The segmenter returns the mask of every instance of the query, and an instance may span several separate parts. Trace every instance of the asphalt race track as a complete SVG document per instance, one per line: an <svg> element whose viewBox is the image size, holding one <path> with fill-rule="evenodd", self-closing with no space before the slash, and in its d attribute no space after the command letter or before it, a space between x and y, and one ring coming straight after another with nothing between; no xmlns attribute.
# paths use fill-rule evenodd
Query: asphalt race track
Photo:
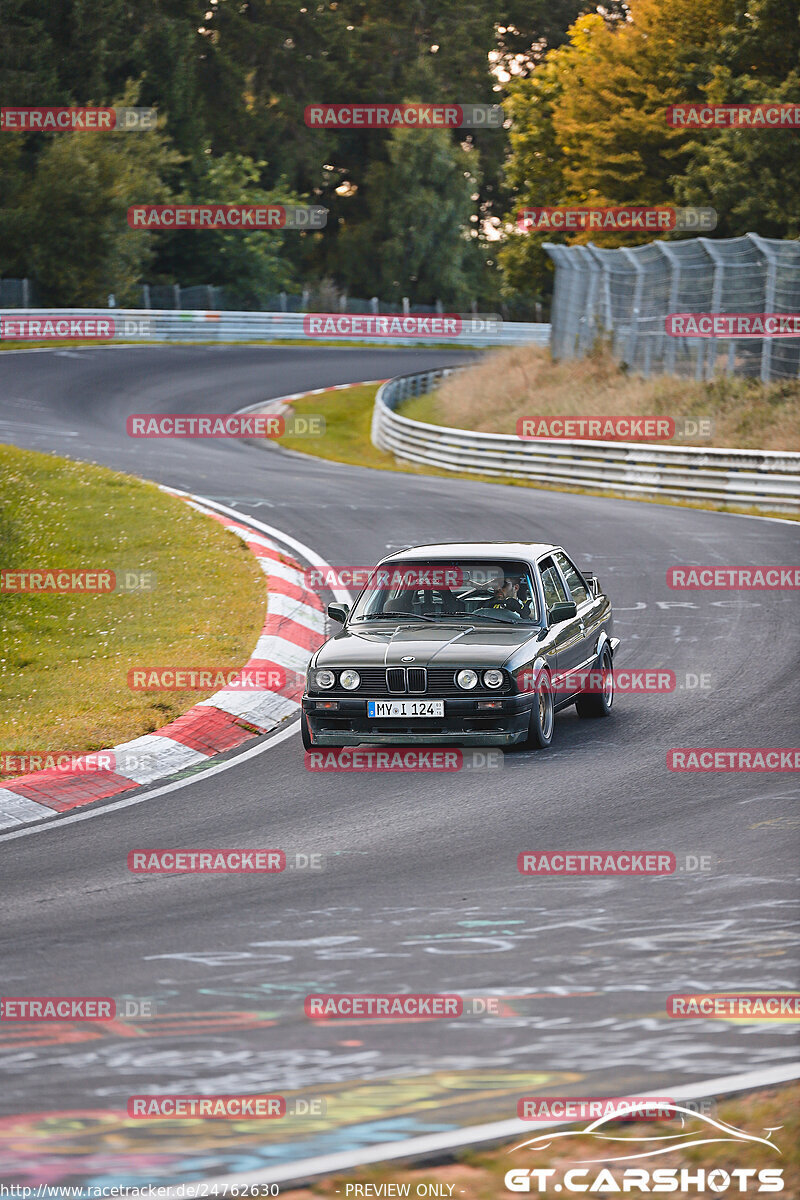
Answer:
<svg viewBox="0 0 800 1200"><path fill-rule="evenodd" d="M156 1001L157 1018L108 1029L0 1029L0 1115L15 1137L2 1141L0 1179L15 1183L179 1183L515 1115L517 1096L534 1093L623 1095L787 1063L796 1053L795 1024L666 1019L665 998L672 992L781 991L797 987L798 782L793 774L673 774L665 766L670 746L794 746L800 702L796 592L671 592L664 575L673 564L792 564L798 562L798 525L658 505L361 469L231 441L130 440L124 418L136 411L230 411L272 396L465 361L470 356L445 351L178 347L26 352L0 355L0 440L109 465L222 503L294 536L333 563L367 563L408 543L485 539L556 541L597 573L614 601L620 666L672 668L680 684L674 694L617 696L613 718L596 723L561 714L551 751L508 754L502 772L337 775L306 772L298 733L215 774L136 804L0 841L2 992L17 995L107 995ZM326 1119L278 1121L262 1132L218 1120L197 1128L120 1119L131 1093L218 1094L239 1091L328 1096ZM502 1016L423 1021L312 1023L302 1013L305 993L456 992L506 996ZM132 847L273 847L325 856L327 869L270 876L131 876L125 862ZM652 879L532 880L516 872L520 850L651 849L710 857L710 870ZM687 673L709 675L707 688L685 687Z"/></svg>

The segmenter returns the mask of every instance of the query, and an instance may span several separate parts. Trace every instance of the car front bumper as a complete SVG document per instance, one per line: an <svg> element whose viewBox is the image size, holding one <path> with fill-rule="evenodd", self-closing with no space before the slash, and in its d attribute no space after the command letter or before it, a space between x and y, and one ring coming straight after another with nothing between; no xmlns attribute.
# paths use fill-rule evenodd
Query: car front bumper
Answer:
<svg viewBox="0 0 800 1200"><path fill-rule="evenodd" d="M321 703L329 704L333 698L303 697L302 707L310 729L313 743L322 746L355 746L361 744L409 744L479 746L506 746L523 742L528 736L531 706L531 695L498 697L499 709L481 710L474 699L444 698L445 717L408 720L403 718L378 720L366 716L366 699L334 697L338 706L336 710L318 708Z"/></svg>

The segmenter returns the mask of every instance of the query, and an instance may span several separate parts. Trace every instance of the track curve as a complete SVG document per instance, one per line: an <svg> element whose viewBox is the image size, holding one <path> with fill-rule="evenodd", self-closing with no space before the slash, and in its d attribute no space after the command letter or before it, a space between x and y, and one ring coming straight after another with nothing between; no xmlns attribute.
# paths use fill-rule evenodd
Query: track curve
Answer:
<svg viewBox="0 0 800 1200"><path fill-rule="evenodd" d="M618 699L609 723L558 718L554 748L545 755L514 754L495 775L346 777L307 775L295 735L227 770L135 806L0 845L4 919L0 944L4 994L148 996L159 1006L156 1023L94 1032L84 1040L0 1031L1 1115L18 1116L12 1148L0 1136L0 1179L14 1183L47 1171L47 1182L180 1182L514 1114L517 1096L539 1091L617 1095L787 1062L797 1050L791 1025L665 1020L664 1001L671 991L787 990L796 985L797 781L793 775L670 775L664 758L670 745L789 746L797 743L799 625L792 593L674 593L666 586L666 569L678 563L790 564L798 561L798 526L658 505L355 468L230 442L130 441L124 419L132 411L231 411L273 396L466 361L472 356L438 351L174 347L0 354L0 439L94 461L208 497L281 529L336 563L369 562L406 543L494 538L561 542L597 572L614 600L621 664L710 674L711 688ZM238 1091L326 1092L327 1119L263 1132L243 1127L209 1138L161 1123L113 1124L130 1094L151 1091L213 1094ZM305 992L402 992L506 993L507 1016L447 1022L312 1025L302 1015ZM135 846L272 846L327 855L327 871L271 877L130 877L125 856ZM516 854L536 848L669 850L713 856L712 871L672 878L532 881L516 873ZM63 1116L44 1124L42 1113L91 1112L71 1142ZM25 1167L28 1144L36 1150L36 1170Z"/></svg>

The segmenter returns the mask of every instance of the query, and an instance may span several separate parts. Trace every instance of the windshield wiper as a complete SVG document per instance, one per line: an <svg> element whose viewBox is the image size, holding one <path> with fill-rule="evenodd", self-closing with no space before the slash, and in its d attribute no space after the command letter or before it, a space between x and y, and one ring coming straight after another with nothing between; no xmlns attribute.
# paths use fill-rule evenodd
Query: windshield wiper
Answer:
<svg viewBox="0 0 800 1200"><path fill-rule="evenodd" d="M534 624L528 619L522 619L518 622L499 617L495 617L481 612L472 615L470 619L476 621L487 620L506 625L515 627L526 624Z"/></svg>

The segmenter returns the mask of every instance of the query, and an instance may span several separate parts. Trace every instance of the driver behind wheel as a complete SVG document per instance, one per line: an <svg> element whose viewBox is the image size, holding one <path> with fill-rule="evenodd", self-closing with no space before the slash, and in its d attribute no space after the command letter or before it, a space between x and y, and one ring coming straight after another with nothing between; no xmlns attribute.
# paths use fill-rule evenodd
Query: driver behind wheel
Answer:
<svg viewBox="0 0 800 1200"><path fill-rule="evenodd" d="M529 618L531 609L530 600L523 602L519 597L521 580L517 578L501 576L492 583L493 597L490 607L494 609L504 609L515 613L524 618Z"/></svg>

